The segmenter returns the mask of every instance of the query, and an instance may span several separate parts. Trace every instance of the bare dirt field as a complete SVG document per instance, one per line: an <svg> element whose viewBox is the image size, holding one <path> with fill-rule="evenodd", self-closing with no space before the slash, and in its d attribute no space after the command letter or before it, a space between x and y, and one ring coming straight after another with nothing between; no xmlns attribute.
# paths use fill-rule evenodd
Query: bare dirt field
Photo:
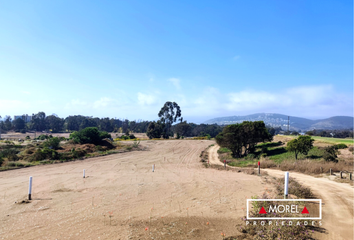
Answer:
<svg viewBox="0 0 354 240"><path fill-rule="evenodd" d="M322 200L322 227L327 230L327 234L316 233L314 236L318 239L353 239L354 235L353 206L354 208L354 188L346 183L338 183L326 178L316 178L312 176L294 172L290 172L290 176L305 186L309 187L316 196ZM211 164L224 165L219 160L217 151L220 146L215 145L209 149L209 160ZM271 176L280 177L284 177L284 172L279 170L269 169L263 169Z"/></svg>
<svg viewBox="0 0 354 240"><path fill-rule="evenodd" d="M215 142L206 140L184 140L164 141L144 141L140 143L148 150L123 153L59 164L45 165L9 171L0 172L0 239L222 239L221 233L225 233L226 237L241 235L237 228L237 224L244 224L240 218L246 215L246 199L259 194L267 187L261 177L228 171L219 171L215 169L202 167L199 156L201 151ZM28 183L29 176L33 176L33 200L27 203ZM82 177L82 169L86 170L86 178ZM151 171L155 163L155 172Z"/></svg>

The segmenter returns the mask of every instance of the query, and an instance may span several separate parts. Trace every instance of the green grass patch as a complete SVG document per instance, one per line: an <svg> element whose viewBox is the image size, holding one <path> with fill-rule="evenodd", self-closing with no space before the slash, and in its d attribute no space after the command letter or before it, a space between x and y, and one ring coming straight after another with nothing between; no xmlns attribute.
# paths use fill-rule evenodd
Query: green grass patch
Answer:
<svg viewBox="0 0 354 240"><path fill-rule="evenodd" d="M322 137L316 136L312 136L312 138L318 141L328 143L337 144L341 143L349 145L354 144L354 143L353 139L349 139L335 138Z"/></svg>
<svg viewBox="0 0 354 240"><path fill-rule="evenodd" d="M268 151L267 156L268 156L270 160L274 160L275 163L280 163L284 161L285 160L295 160L295 153L293 152L289 152L283 147L279 148L276 148L272 150ZM308 155L298 154L298 160L307 158L310 159L318 159L322 158L323 154L323 150L320 149L316 147L314 147L309 151Z"/></svg>
<svg viewBox="0 0 354 240"><path fill-rule="evenodd" d="M354 140L353 139L343 138L334 138L326 137L314 136L310 136L314 139L319 142L334 144L344 143L345 144L350 145L354 144ZM287 135L282 135L285 137L289 137L293 139L297 138L299 136ZM279 134L278 136L280 136Z"/></svg>
<svg viewBox="0 0 354 240"><path fill-rule="evenodd" d="M257 164L258 160L259 159L246 160L248 159L240 158L242 159L235 160L231 162L228 164L229 166L240 167L246 167L250 165L254 165Z"/></svg>
<svg viewBox="0 0 354 240"><path fill-rule="evenodd" d="M221 153L219 154L224 153L232 153L230 152L232 151L227 148L219 148L218 153Z"/></svg>
<svg viewBox="0 0 354 240"><path fill-rule="evenodd" d="M227 161L229 166L244 167L256 165L259 160L262 156L267 157L275 163L278 164L282 163L284 161L295 161L295 153L286 151L286 147L278 147L283 143L275 142L270 143L261 143L256 146L256 151L252 154L248 154L246 157L237 159L232 157L229 149L225 148L221 148L218 150L219 156L222 162L225 160ZM298 160L308 159L315 160L321 160L323 156L324 152L323 150L317 147L313 147L307 155L298 154Z"/></svg>

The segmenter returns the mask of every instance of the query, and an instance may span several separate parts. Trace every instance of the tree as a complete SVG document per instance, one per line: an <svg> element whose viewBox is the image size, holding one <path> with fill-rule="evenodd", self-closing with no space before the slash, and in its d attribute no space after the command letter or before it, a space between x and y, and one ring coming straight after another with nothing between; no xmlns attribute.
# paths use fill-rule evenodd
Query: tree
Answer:
<svg viewBox="0 0 354 240"><path fill-rule="evenodd" d="M9 131L10 130L12 129L12 118L9 116L5 116L5 119L4 124L5 130Z"/></svg>
<svg viewBox="0 0 354 240"><path fill-rule="evenodd" d="M156 138L161 138L162 133L163 129L161 122L157 121L159 122L152 121L148 126L147 131L146 133L149 138L149 139Z"/></svg>
<svg viewBox="0 0 354 240"><path fill-rule="evenodd" d="M25 129L25 121L21 118L17 118L17 119L13 121L14 129L17 133L18 132Z"/></svg>
<svg viewBox="0 0 354 240"><path fill-rule="evenodd" d="M326 160L324 161L329 161L338 162L337 158L337 154L339 154L339 152L337 148L335 147L337 146L328 146L327 148L326 146L323 157Z"/></svg>
<svg viewBox="0 0 354 240"><path fill-rule="evenodd" d="M109 132L113 132L114 128L114 119L110 120L109 118L102 118L100 121L100 130Z"/></svg>
<svg viewBox="0 0 354 240"><path fill-rule="evenodd" d="M97 123L91 118L87 117L88 118L84 118L81 123L80 122L79 128L82 129L89 127L97 127Z"/></svg>
<svg viewBox="0 0 354 240"><path fill-rule="evenodd" d="M64 124L64 120L53 114L54 115L47 116L46 119L46 125L49 130L50 128L52 132L55 133L62 131Z"/></svg>
<svg viewBox="0 0 354 240"><path fill-rule="evenodd" d="M175 125L174 132L176 133L180 136L188 136L192 133L191 132L192 127L185 121Z"/></svg>
<svg viewBox="0 0 354 240"><path fill-rule="evenodd" d="M232 156L237 158L242 157L242 155L246 155L255 151L256 144L260 142L271 141L272 137L267 130L263 121L257 121L253 122L247 121L242 122L244 123L238 124L234 124L228 125L223 128L223 131L216 136L216 142L222 147L226 147L232 151ZM244 149L244 153L242 154L242 149Z"/></svg>
<svg viewBox="0 0 354 240"><path fill-rule="evenodd" d="M242 156L242 150L243 142L241 136L241 124L230 124L232 125L228 125L223 129L224 130L215 137L216 141L219 146L227 148L231 150L232 154L233 157L238 158Z"/></svg>
<svg viewBox="0 0 354 240"><path fill-rule="evenodd" d="M177 121L178 119L181 123L183 120L183 118L181 118L181 111L179 105L175 102L173 102L167 101L161 109L158 115L160 118L161 123L164 123L163 133L163 138L168 139L171 134L170 129L173 123Z"/></svg>
<svg viewBox="0 0 354 240"><path fill-rule="evenodd" d="M75 115L73 116L68 116L65 120L66 125L66 129L70 131L79 131L80 129L80 125L85 117L80 115Z"/></svg>
<svg viewBox="0 0 354 240"><path fill-rule="evenodd" d="M296 139L294 139L288 142L287 145L287 150L295 153L295 158L297 161L297 157L299 153L306 155L307 155L309 151L313 148L313 145L314 139L311 138L311 136L300 136Z"/></svg>
<svg viewBox="0 0 354 240"><path fill-rule="evenodd" d="M43 112L38 112L38 113L32 116L31 125L31 129L36 129L38 131L42 131L46 129L46 114Z"/></svg>

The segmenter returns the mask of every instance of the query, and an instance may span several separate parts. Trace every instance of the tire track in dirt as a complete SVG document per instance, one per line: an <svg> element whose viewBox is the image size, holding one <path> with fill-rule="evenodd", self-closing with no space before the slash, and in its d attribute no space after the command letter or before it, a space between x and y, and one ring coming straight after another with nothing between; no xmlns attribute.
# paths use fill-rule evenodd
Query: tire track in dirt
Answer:
<svg viewBox="0 0 354 240"><path fill-rule="evenodd" d="M219 239L221 232L226 232L228 236L240 234L235 227L244 213L245 201L240 198L258 194L263 190L260 177L205 168L200 163L200 152L214 142L191 140L170 140L166 141L143 141L140 145L148 150L115 154L72 162L40 166L0 173L0 193L6 192L6 197L0 196L0 236L9 239L52 239L120 239L146 239L145 227L149 226L149 219L151 214L151 233L163 232L167 225L162 224L161 216L172 224L167 227L180 235L164 235L154 239ZM35 200L27 204L13 204L26 198L28 187L28 176L33 176L33 199L50 196L51 200ZM87 178L82 179L82 169L87 169ZM109 212L113 212L112 225L109 224ZM151 165L156 164L156 171L152 174ZM184 228L176 228L178 222ZM168 161L162 161L165 156ZM209 227L204 224L210 222ZM191 234L192 229L197 230Z"/></svg>

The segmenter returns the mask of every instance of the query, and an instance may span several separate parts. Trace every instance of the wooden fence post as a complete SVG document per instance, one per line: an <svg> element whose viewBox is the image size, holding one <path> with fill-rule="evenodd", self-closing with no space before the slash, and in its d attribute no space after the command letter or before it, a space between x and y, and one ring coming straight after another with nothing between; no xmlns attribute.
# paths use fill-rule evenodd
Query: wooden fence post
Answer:
<svg viewBox="0 0 354 240"><path fill-rule="evenodd" d="M340 173L340 178L342 179L343 178L342 175L342 170Z"/></svg>
<svg viewBox="0 0 354 240"><path fill-rule="evenodd" d="M332 169L330 167L330 175L332 175Z"/></svg>

